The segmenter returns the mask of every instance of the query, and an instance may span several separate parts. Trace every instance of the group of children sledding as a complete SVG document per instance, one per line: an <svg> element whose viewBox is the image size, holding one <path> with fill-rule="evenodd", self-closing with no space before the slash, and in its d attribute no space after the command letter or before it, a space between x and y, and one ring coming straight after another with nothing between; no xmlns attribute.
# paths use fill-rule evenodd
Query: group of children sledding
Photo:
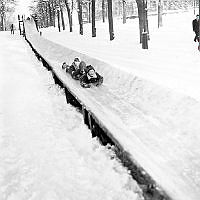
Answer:
<svg viewBox="0 0 200 200"><path fill-rule="evenodd" d="M85 88L89 88L93 85L96 86L100 86L103 82L103 77L98 74L95 70L93 66L89 65L87 67L85 62L80 60L79 58L75 58L72 64L70 65L68 65L64 62L62 65L62 69L71 75L73 79L78 80L80 80L80 85Z"/></svg>

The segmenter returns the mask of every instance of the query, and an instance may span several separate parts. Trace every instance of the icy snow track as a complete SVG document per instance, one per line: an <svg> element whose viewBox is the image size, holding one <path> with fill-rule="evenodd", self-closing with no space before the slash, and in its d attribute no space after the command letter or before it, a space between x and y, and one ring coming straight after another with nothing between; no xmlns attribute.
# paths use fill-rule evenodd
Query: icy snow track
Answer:
<svg viewBox="0 0 200 200"><path fill-rule="evenodd" d="M88 128L84 125L81 114L68 104L62 91L54 85L53 80L49 72L42 68L40 62L37 61L30 48L19 35L11 36L9 32L5 33L0 32L0 39L1 48L0 53L0 81L1 85L0 90L0 199L3 200L76 200L100 200L104 199L127 200L142 200L141 191L127 172L116 159L110 159L112 153L99 144L96 139L92 139Z"/></svg>
<svg viewBox="0 0 200 200"><path fill-rule="evenodd" d="M167 193L173 200L199 200L200 192L200 134L199 136L200 126L198 120L200 117L200 103L194 99L161 87L151 82L119 70L101 61L54 43L39 36L35 29L33 22L26 22L26 28L27 38L42 57L52 66L54 71L60 78L81 100L98 118L112 133L124 148L127 151L131 154L133 159L149 173L153 178ZM85 89L81 88L78 82L73 80L62 71L61 66L63 60L70 64L75 56L78 56L87 63L94 65L99 72L104 76L104 82L103 86L99 88Z"/></svg>

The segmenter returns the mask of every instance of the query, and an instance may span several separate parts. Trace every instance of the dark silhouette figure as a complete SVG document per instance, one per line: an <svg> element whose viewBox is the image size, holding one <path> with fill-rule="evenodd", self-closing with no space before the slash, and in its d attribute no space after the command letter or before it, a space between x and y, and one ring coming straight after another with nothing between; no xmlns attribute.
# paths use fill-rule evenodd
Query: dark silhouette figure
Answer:
<svg viewBox="0 0 200 200"><path fill-rule="evenodd" d="M195 18L192 22L193 28L194 33L195 31L195 36L194 40L195 42L198 41L199 43L199 15L196 15L196 20Z"/></svg>
<svg viewBox="0 0 200 200"><path fill-rule="evenodd" d="M14 34L14 24L11 24L10 28L11 32L11 34L15 35Z"/></svg>

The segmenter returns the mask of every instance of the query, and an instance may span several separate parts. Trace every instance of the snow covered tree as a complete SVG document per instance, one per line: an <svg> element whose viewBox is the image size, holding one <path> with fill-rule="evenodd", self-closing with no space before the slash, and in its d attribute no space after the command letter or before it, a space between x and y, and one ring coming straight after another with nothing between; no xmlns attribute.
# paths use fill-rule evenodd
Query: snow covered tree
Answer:
<svg viewBox="0 0 200 200"><path fill-rule="evenodd" d="M37 16L38 22L40 27L46 27L53 26L55 27L56 23L56 19L57 17L58 25L59 27L60 25L60 19L61 19L63 30L65 30L65 26L63 13L63 9L65 6L64 1L62 0L33 0L32 4L29 8L32 14L32 16Z"/></svg>
<svg viewBox="0 0 200 200"><path fill-rule="evenodd" d="M10 24L9 24L10 22L8 20L9 18L14 12L16 4L16 0L0 0L0 31L6 30Z"/></svg>
<svg viewBox="0 0 200 200"><path fill-rule="evenodd" d="M95 23L96 20L101 20L105 23L105 18L108 18L109 26L110 39L113 40L114 38L113 23L113 16L123 20L123 23L126 23L126 18L132 18L139 17L139 23L140 43L142 43L143 33L147 33L149 39L149 32L148 25L147 12L158 12L158 26L160 27L162 24L162 8L166 10L173 9L186 9L193 6L194 0L138 0L75 0L34 0L32 1L37 2L37 6L34 7L34 13L39 17L41 26L46 27L54 25L56 21L61 21L62 23L63 30L65 30L65 22L64 17L65 11L68 17L69 27L70 32L72 32L73 24L72 14L75 10L78 14L78 18L80 29L80 34L83 34L83 22L90 23L92 18L92 37L96 36L96 32Z"/></svg>
<svg viewBox="0 0 200 200"><path fill-rule="evenodd" d="M32 16L38 24L38 26L43 28L44 27L48 27L50 23L49 22L49 21L52 22L52 18L51 20L49 16L51 16L52 12L50 15L49 12L51 12L47 7L47 3L42 0L34 0L34 5L30 6L29 8L32 14Z"/></svg>

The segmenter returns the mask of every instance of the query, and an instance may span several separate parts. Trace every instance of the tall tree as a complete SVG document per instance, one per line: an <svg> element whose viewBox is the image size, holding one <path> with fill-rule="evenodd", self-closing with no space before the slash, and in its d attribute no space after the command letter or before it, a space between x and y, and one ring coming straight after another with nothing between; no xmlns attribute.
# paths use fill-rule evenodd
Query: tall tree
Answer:
<svg viewBox="0 0 200 200"><path fill-rule="evenodd" d="M95 22L95 0L92 0L92 37L96 37L96 33Z"/></svg>
<svg viewBox="0 0 200 200"><path fill-rule="evenodd" d="M70 5L69 0L64 0L64 2L66 6L68 16L69 26L70 28L70 32L72 32L72 5L70 9Z"/></svg>
<svg viewBox="0 0 200 200"><path fill-rule="evenodd" d="M80 30L79 31L82 36L83 34L83 26L82 13L82 0L77 0L78 6L78 15Z"/></svg>
<svg viewBox="0 0 200 200"><path fill-rule="evenodd" d="M9 25L10 22L8 20L9 16L13 14L15 9L16 4L16 0L0 0L0 31L6 30Z"/></svg>
<svg viewBox="0 0 200 200"><path fill-rule="evenodd" d="M143 33L146 31L148 32L148 26L147 13L147 9L146 4L147 6L147 0L136 0L137 5L138 9L139 25L140 41L141 44L142 42Z"/></svg>
<svg viewBox="0 0 200 200"><path fill-rule="evenodd" d="M53 25L55 28L56 24L56 2L53 0L51 0L52 13Z"/></svg>
<svg viewBox="0 0 200 200"><path fill-rule="evenodd" d="M114 35L113 22L112 7L112 0L108 0L108 14L109 28L110 39L111 41L114 40Z"/></svg>
<svg viewBox="0 0 200 200"><path fill-rule="evenodd" d="M148 32L148 27L147 12L147 0L143 0L143 16L144 14L143 19L144 19L143 21L143 25L142 40L142 48L144 49L148 49L148 41L149 37Z"/></svg>
<svg viewBox="0 0 200 200"><path fill-rule="evenodd" d="M61 31L60 24L60 10L57 10L57 14L58 22L58 27L59 33Z"/></svg>
<svg viewBox="0 0 200 200"><path fill-rule="evenodd" d="M158 0L158 28L162 26L162 1L160 0Z"/></svg>
<svg viewBox="0 0 200 200"><path fill-rule="evenodd" d="M123 24L127 23L126 22L126 2L127 1L123 0Z"/></svg>
<svg viewBox="0 0 200 200"><path fill-rule="evenodd" d="M88 7L88 22L91 23L91 1L89 0Z"/></svg>
<svg viewBox="0 0 200 200"><path fill-rule="evenodd" d="M48 2L47 1L43 1L44 10L45 22L45 27L49 27L49 19L48 6Z"/></svg>
<svg viewBox="0 0 200 200"><path fill-rule="evenodd" d="M102 0L102 18L104 24L105 21L105 0Z"/></svg>
<svg viewBox="0 0 200 200"><path fill-rule="evenodd" d="M63 12L63 8L61 2L61 0L59 0L59 9L60 7L61 18L63 30L65 30L65 25Z"/></svg>

